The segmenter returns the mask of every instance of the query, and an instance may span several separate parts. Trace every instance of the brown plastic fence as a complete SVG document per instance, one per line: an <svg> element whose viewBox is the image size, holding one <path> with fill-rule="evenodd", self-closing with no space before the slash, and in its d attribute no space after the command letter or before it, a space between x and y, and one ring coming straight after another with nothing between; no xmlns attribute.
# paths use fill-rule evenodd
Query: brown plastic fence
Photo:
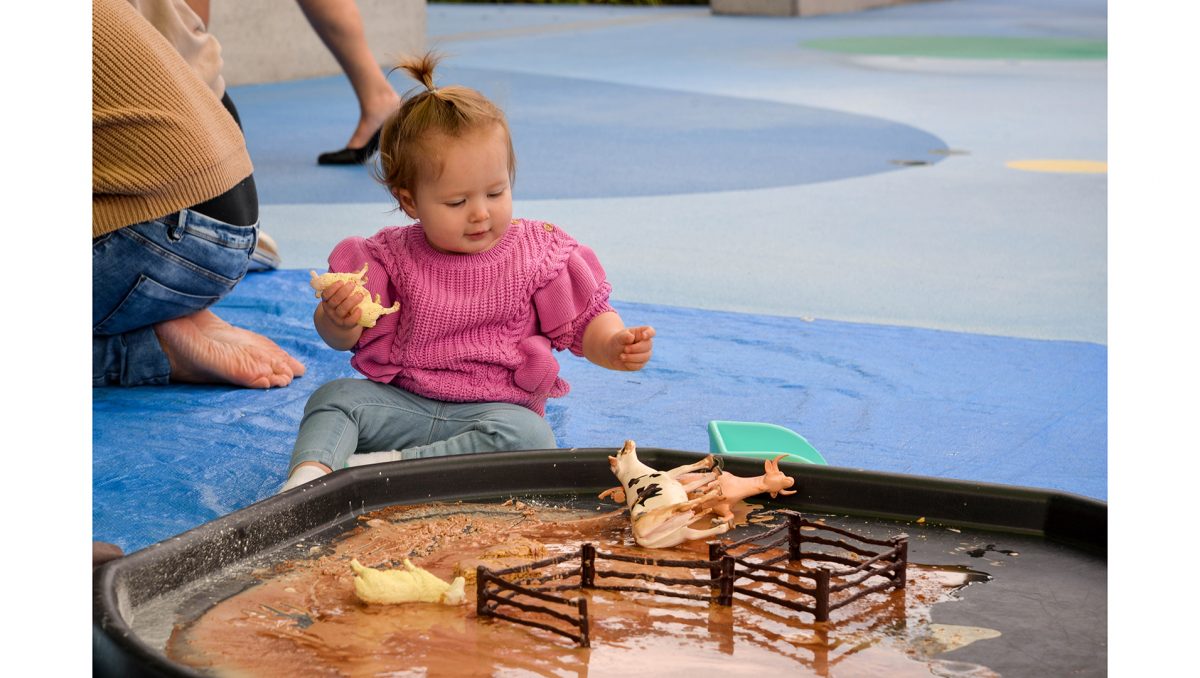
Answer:
<svg viewBox="0 0 1200 678"><path fill-rule="evenodd" d="M808 520L795 511L780 510L787 522L768 532L730 543L710 542L708 560L673 560L598 552L593 544L583 544L578 551L495 572L482 565L477 568L477 616L488 616L542 629L570 638L583 647L590 646L587 599L556 596L549 592L584 589L640 592L731 605L735 593L811 614L818 623L830 620L830 612L872 593L906 587L907 537L899 536L884 540L871 539L843 529ZM597 561L618 561L651 566L657 569L678 568L708 570L710 579L680 578L657 573L634 573L611 569L598 569ZM741 578L770 584L798 594L797 599L768 594L736 584ZM511 606L532 615L543 615L567 623L571 630L498 611L503 606ZM672 588L633 584L619 585L601 583L604 578L650 582ZM814 569L796 569L775 565L785 560L798 565L804 560L821 563ZM786 544L786 554L760 560L751 558ZM538 571L577 559L579 567L543 573ZM557 609L517 599L525 596L562 608ZM787 581L783 577L802 578L812 583L810 587ZM679 586L709 589L703 593L680 591ZM835 600L833 594L849 591Z"/></svg>

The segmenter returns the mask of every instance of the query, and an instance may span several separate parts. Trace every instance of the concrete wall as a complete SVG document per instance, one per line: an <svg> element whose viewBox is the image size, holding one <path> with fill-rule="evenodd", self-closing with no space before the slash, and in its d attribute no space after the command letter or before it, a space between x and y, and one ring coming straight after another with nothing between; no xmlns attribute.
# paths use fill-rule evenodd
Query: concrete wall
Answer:
<svg viewBox="0 0 1200 678"><path fill-rule="evenodd" d="M230 86L336 75L342 73L341 68L310 26L296 3L291 0L211 0L209 28L221 43L225 80ZM424 51L426 44L426 0L356 0L362 15L368 42L377 61L383 66L393 65L399 56Z"/></svg>
<svg viewBox="0 0 1200 678"><path fill-rule="evenodd" d="M811 16L827 14L851 12L927 0L710 0L711 13L718 14L783 16Z"/></svg>

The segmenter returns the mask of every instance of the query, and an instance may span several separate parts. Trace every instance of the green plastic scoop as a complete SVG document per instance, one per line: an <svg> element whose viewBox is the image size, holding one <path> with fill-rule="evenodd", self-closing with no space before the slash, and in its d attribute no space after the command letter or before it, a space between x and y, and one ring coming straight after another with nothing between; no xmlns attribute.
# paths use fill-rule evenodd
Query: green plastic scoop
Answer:
<svg viewBox="0 0 1200 678"><path fill-rule="evenodd" d="M765 459L773 459L782 454L787 455L781 461L788 462L827 465L827 461L806 439L788 428L768 423L729 421L709 421L708 428L710 444L710 452L716 453Z"/></svg>

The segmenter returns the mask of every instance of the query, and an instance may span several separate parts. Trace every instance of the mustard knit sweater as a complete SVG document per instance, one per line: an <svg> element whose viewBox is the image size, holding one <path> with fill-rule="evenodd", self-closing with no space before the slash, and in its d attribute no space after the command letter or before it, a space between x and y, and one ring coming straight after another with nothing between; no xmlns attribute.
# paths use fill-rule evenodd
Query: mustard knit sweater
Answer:
<svg viewBox="0 0 1200 678"><path fill-rule="evenodd" d="M125 0L94 0L93 5L93 238L132 224L158 218L218 196L252 173L253 169L240 129L215 95L166 40Z"/></svg>

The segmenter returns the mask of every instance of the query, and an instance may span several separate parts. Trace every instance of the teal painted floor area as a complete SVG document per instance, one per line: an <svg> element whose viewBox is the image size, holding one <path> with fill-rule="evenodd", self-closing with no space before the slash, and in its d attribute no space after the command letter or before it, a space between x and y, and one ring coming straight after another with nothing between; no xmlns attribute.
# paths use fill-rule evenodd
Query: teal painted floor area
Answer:
<svg viewBox="0 0 1200 678"><path fill-rule="evenodd" d="M884 119L804 106L553 76L447 66L439 69L441 82L467 86L489 94L507 113L518 159L516 191L525 200L629 197L735 191L808 184L901 170L898 160L937 163L945 158L946 143L931 133ZM318 166L311 161L318 149L314 135L295 145L296 131L316 123L323 128L344 118L347 89L343 78L324 79L233 88L255 165L259 199L268 204L300 202L330 204L373 202L387 197L382 188L359 166ZM396 87L407 85L396 75Z"/></svg>

